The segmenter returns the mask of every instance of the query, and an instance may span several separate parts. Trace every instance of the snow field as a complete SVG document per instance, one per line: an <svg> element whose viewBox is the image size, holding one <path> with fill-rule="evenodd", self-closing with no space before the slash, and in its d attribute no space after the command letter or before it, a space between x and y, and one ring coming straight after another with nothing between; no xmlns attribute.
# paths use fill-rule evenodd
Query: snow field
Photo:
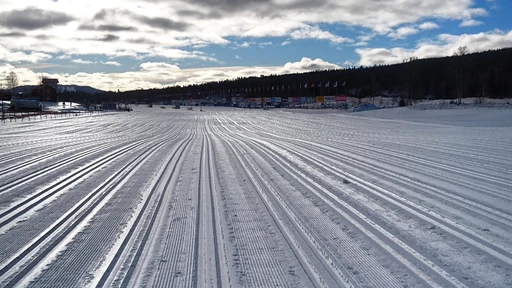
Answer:
<svg viewBox="0 0 512 288"><path fill-rule="evenodd" d="M207 107L206 112L138 107L135 111L26 122L5 123L0 126L0 286L57 287L277 287L512 287L512 126L502 121L511 110L469 109L464 112L396 110L357 113L319 112L288 110L247 110ZM477 120L465 126L464 119L474 116Z"/></svg>

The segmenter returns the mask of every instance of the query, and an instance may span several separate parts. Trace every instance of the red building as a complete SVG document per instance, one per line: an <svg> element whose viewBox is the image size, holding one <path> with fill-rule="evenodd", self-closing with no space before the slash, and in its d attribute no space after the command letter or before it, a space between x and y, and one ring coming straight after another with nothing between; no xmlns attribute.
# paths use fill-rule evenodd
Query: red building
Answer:
<svg viewBox="0 0 512 288"><path fill-rule="evenodd" d="M37 87L33 89L31 97L34 98L39 99L39 101L55 102L58 102L57 88L57 84L59 83L58 79L46 78L42 79L42 84Z"/></svg>

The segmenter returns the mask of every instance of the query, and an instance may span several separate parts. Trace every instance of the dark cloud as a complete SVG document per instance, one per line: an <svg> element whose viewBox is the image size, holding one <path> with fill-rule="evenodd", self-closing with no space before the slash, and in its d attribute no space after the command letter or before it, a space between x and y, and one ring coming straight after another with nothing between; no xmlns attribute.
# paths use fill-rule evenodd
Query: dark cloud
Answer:
<svg viewBox="0 0 512 288"><path fill-rule="evenodd" d="M106 17L108 12L106 12L108 11L104 9L102 10L96 14L95 13L94 19L97 20L104 20Z"/></svg>
<svg viewBox="0 0 512 288"><path fill-rule="evenodd" d="M50 38L49 36L45 35L41 35L43 34L35 36L37 39L42 40L46 40Z"/></svg>
<svg viewBox="0 0 512 288"><path fill-rule="evenodd" d="M133 27L127 26L123 26L111 24L107 24L95 26L93 25L83 24L78 27L79 30L106 31L107 32L132 31L136 31L137 29Z"/></svg>
<svg viewBox="0 0 512 288"><path fill-rule="evenodd" d="M114 19L118 17L128 17L136 20L147 25L164 30L185 31L191 25L185 22L174 21L170 19L162 17L151 17L144 15L139 15L127 10L123 9L104 9L96 13L93 20L110 20ZM113 32L120 31L132 31L136 28L114 25L101 25L92 29L91 25L82 25L89 30L100 30ZM213 17L216 13L208 13ZM184 12L189 14L192 12ZM198 15L203 15L199 13Z"/></svg>
<svg viewBox="0 0 512 288"><path fill-rule="evenodd" d="M324 6L331 7L332 9L332 1L328 6L329 0L317 0L315 1L305 0L287 1L290 3L278 4L271 0L182 0L182 2L209 9L211 12L207 13L203 13L185 10L186 11L179 11L180 15L189 16L199 16L203 19L205 18L214 19L227 13L231 13L243 11L251 11L258 15L266 17L278 15L283 11L288 12L292 10L308 11L312 8L316 8ZM222 10L222 14L218 12Z"/></svg>
<svg viewBox="0 0 512 288"><path fill-rule="evenodd" d="M25 33L19 32L11 32L9 33L0 33L0 37L22 37L26 35Z"/></svg>
<svg viewBox="0 0 512 288"><path fill-rule="evenodd" d="M104 36L105 37L98 40L106 42L111 42L119 40L120 37L115 35L109 34L108 34Z"/></svg>
<svg viewBox="0 0 512 288"><path fill-rule="evenodd" d="M115 32L122 31L136 31L136 28L128 26L122 26L110 24L106 24L104 25L100 25L96 28L98 28L98 30L105 31Z"/></svg>
<svg viewBox="0 0 512 288"><path fill-rule="evenodd" d="M79 30L96 30L96 27L93 25L83 24L79 26L78 29Z"/></svg>
<svg viewBox="0 0 512 288"><path fill-rule="evenodd" d="M182 22L177 22L166 18L158 17L153 17L155 18L144 16L138 16L138 20L141 22L153 27L159 28L165 30L184 31L190 26L188 23Z"/></svg>
<svg viewBox="0 0 512 288"><path fill-rule="evenodd" d="M205 13L194 10L181 10L177 11L178 15L185 17L189 17L203 19L219 19L223 17L224 15L216 10L212 11L208 13Z"/></svg>
<svg viewBox="0 0 512 288"><path fill-rule="evenodd" d="M135 14L128 10L124 9L103 9L98 12L97 12L93 18L93 20L110 20L115 17L118 16L124 16L135 17Z"/></svg>
<svg viewBox="0 0 512 288"><path fill-rule="evenodd" d="M127 39L127 43L128 42L136 44L157 44L157 42L146 38L136 38L132 39Z"/></svg>
<svg viewBox="0 0 512 288"><path fill-rule="evenodd" d="M66 14L60 12L48 11L36 8L29 8L22 10L12 10L14 11L0 13L0 26L4 26L10 28L17 28L25 30L34 30L48 27L58 25L63 25L68 23L74 19L74 18Z"/></svg>

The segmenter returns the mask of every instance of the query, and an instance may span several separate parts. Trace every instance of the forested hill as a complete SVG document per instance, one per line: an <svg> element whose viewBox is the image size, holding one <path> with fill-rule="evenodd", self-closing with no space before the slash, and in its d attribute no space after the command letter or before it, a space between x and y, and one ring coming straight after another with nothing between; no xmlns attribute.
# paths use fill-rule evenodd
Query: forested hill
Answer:
<svg viewBox="0 0 512 288"><path fill-rule="evenodd" d="M242 97L280 97L333 95L346 93L350 96L365 97L382 94L402 97L406 99L422 99L426 97L437 99L448 99L462 97L488 97L499 98L512 96L512 48L468 54L454 56L441 58L420 59L410 58L400 64L365 67L355 67L343 69L283 75L273 75L256 77L242 78L182 87L178 86L161 89L138 90L119 93L111 92L95 95L93 100L134 101L164 101L172 99L189 98L203 98L213 95L221 94L231 96L238 95Z"/></svg>

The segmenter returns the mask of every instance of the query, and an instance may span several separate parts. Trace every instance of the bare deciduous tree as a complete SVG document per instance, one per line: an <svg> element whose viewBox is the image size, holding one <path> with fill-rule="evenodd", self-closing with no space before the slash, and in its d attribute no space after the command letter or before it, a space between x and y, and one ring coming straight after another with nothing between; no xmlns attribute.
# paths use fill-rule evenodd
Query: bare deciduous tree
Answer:
<svg viewBox="0 0 512 288"><path fill-rule="evenodd" d="M14 90L14 87L15 89L18 85L18 78L15 72L11 71L8 75L6 81L7 79L7 89L11 90L11 94Z"/></svg>
<svg viewBox="0 0 512 288"><path fill-rule="evenodd" d="M467 46L460 46L456 49L458 50L453 53L454 56L462 56L468 54L469 54L469 50L468 50Z"/></svg>

